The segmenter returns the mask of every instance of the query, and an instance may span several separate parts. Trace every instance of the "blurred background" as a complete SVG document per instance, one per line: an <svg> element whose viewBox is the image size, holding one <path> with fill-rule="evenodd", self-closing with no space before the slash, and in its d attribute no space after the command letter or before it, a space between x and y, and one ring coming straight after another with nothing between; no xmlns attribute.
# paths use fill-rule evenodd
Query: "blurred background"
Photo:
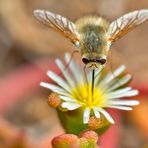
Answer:
<svg viewBox="0 0 148 148"><path fill-rule="evenodd" d="M0 148L49 148L50 146L50 140L55 136L64 132L57 118L55 111L48 107L47 102L47 98L50 92L39 87L40 81L50 81L46 76L46 71L49 69L56 71L58 71L53 61L55 57L62 57L65 51L72 53L75 49L73 45L60 35L52 30L42 25L33 17L33 9L45 9L62 15L73 21L82 16L89 14L96 14L102 16L111 21L126 13L137 9L148 8L148 0L92 0L72 0L74 1L65 0L0 0L0 115ZM101 140L108 138L106 142L102 143L102 147L109 148L135 148L148 147L148 76L148 21L147 21L114 44L112 47L112 56L107 64L111 64L113 68L120 64L124 64L127 66L128 70L134 77L133 81L131 85L140 90L140 95L137 97L141 102L140 106L136 107L132 112L117 112L115 115L119 121L116 125L112 126L108 132L104 136Z"/></svg>

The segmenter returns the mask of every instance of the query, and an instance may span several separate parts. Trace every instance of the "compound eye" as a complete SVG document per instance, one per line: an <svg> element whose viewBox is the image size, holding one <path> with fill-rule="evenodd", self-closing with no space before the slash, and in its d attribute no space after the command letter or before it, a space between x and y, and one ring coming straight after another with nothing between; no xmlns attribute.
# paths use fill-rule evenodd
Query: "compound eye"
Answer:
<svg viewBox="0 0 148 148"><path fill-rule="evenodd" d="M82 58L82 60L84 64L88 64L89 62L90 61L86 58Z"/></svg>
<svg viewBox="0 0 148 148"><path fill-rule="evenodd" d="M105 58L102 58L95 60L102 65L106 63L106 59Z"/></svg>

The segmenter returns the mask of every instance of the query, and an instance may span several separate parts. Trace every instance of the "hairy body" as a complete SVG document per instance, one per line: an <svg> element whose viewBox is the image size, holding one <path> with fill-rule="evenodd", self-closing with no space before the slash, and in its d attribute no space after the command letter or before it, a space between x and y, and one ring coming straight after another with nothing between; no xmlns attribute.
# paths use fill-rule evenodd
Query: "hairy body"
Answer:
<svg viewBox="0 0 148 148"><path fill-rule="evenodd" d="M106 35L109 25L109 24L105 19L95 16L87 16L79 19L75 22L76 28L78 32L80 35L80 51L82 56L83 62L88 62L84 60L88 59L91 63L95 62L95 63L100 60L100 58L104 57L105 58L107 54L108 50L108 44L107 33Z"/></svg>

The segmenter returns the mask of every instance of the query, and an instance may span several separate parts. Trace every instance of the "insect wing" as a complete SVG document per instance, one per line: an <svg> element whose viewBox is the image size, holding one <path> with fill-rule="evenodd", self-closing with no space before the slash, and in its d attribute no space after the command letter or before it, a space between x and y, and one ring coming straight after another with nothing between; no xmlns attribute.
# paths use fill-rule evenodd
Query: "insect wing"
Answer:
<svg viewBox="0 0 148 148"><path fill-rule="evenodd" d="M42 10L35 10L34 13L35 17L44 24L55 30L59 32L67 38L71 40L70 41L73 43L75 43L80 40L78 38L79 35L77 31L76 30L75 24L64 17L61 16L57 14L52 13L48 11Z"/></svg>
<svg viewBox="0 0 148 148"><path fill-rule="evenodd" d="M148 9L142 9L144 10L139 10L131 12L122 16L116 20L111 23L109 27L108 34L108 38L111 43L114 42L119 39L126 34L131 30L133 29L148 19Z"/></svg>

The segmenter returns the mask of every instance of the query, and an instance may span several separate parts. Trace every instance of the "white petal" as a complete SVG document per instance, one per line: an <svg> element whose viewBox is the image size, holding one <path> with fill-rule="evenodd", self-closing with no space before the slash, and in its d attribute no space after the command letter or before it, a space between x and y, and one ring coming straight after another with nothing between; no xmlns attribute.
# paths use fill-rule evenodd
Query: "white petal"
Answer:
<svg viewBox="0 0 148 148"><path fill-rule="evenodd" d="M107 118L110 123L114 124L114 120L113 119L108 113L108 112L101 108L98 108L99 111Z"/></svg>
<svg viewBox="0 0 148 148"><path fill-rule="evenodd" d="M95 78L94 76L95 82L94 80L95 85L97 85L100 77L101 75L100 71L101 72L102 71L104 67L103 66L99 65L102 67L100 67L97 69L95 69ZM88 82L90 82L91 84L92 80L92 71L89 71L87 72Z"/></svg>
<svg viewBox="0 0 148 148"><path fill-rule="evenodd" d="M91 83L92 81L92 71L88 71L87 74L87 79L88 83Z"/></svg>
<svg viewBox="0 0 148 148"><path fill-rule="evenodd" d="M130 81L132 77L132 76L128 74L118 80L117 82L108 89L108 91L111 91L118 88L119 87L123 86L124 85Z"/></svg>
<svg viewBox="0 0 148 148"><path fill-rule="evenodd" d="M117 105L119 106L109 105L105 107L112 108L121 110L125 110L130 111L132 110L132 107L125 106L121 106Z"/></svg>
<svg viewBox="0 0 148 148"><path fill-rule="evenodd" d="M91 109L87 108L84 110L83 117L83 123L86 124L88 123L90 116L90 110Z"/></svg>
<svg viewBox="0 0 148 148"><path fill-rule="evenodd" d="M115 99L119 98L126 97L136 96L138 93L138 91L136 90L130 90L130 91L120 94L113 94L113 93L110 95L106 95L106 98L109 99Z"/></svg>
<svg viewBox="0 0 148 148"><path fill-rule="evenodd" d="M51 71L49 71L48 70L47 75L59 85L63 88L69 92L70 92L71 88L70 87L66 82L67 81L65 81L60 77L56 74Z"/></svg>
<svg viewBox="0 0 148 148"><path fill-rule="evenodd" d="M65 60L68 65L69 63L70 70L71 70L74 77L78 84L79 83L82 81L83 81L83 75L81 71L79 66L76 65L73 61L72 59L71 61L71 57L70 54L66 53L65 56Z"/></svg>
<svg viewBox="0 0 148 148"><path fill-rule="evenodd" d="M117 100L115 101L109 101L109 104L116 105L121 105L134 106L139 104L139 101L135 100Z"/></svg>
<svg viewBox="0 0 148 148"><path fill-rule="evenodd" d="M74 82L70 76L70 75L67 70L66 68L68 67L65 67L61 61L62 60L56 59L56 64L57 64L59 68L62 72L65 78L72 87L75 86Z"/></svg>
<svg viewBox="0 0 148 148"><path fill-rule="evenodd" d="M115 76L119 76L125 69L126 68L125 65L122 65L116 69L113 73Z"/></svg>
<svg viewBox="0 0 148 148"><path fill-rule="evenodd" d="M114 94L112 95L116 95L124 93L132 89L131 87L126 87L121 89L108 93L110 95Z"/></svg>
<svg viewBox="0 0 148 148"><path fill-rule="evenodd" d="M109 83L110 82L115 78L121 74L123 74L121 73L125 70L125 66L123 65L122 65L112 73L107 74L107 75L102 81L105 83Z"/></svg>
<svg viewBox="0 0 148 148"><path fill-rule="evenodd" d="M101 72L103 69L103 67L101 67L101 68L96 70L95 75L95 85L97 85L100 79L101 73Z"/></svg>
<svg viewBox="0 0 148 148"><path fill-rule="evenodd" d="M130 97L128 96L134 96L139 94L139 91L137 90L132 90L128 92L127 91L126 96Z"/></svg>
<svg viewBox="0 0 148 148"><path fill-rule="evenodd" d="M76 104L76 100L66 96L60 96L61 100L63 100L67 102L75 102Z"/></svg>
<svg viewBox="0 0 148 148"><path fill-rule="evenodd" d="M41 82L40 85L41 86L46 88L52 91L62 95L69 96L69 93L66 93L68 92L63 89L53 84L48 83L44 82Z"/></svg>
<svg viewBox="0 0 148 148"><path fill-rule="evenodd" d="M62 105L63 108L67 108L69 110L74 110L82 106L81 104L70 102L63 102Z"/></svg>
<svg viewBox="0 0 148 148"><path fill-rule="evenodd" d="M100 118L100 113L98 109L97 108L93 108L94 113L96 118Z"/></svg>

